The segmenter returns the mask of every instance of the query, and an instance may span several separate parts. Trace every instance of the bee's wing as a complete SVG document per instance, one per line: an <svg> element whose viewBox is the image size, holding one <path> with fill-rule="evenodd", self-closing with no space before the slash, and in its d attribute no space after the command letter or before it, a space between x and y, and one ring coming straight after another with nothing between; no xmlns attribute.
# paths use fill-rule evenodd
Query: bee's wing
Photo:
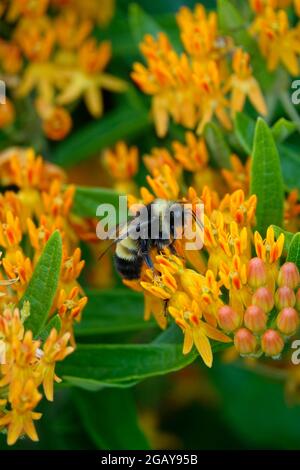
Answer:
<svg viewBox="0 0 300 470"><path fill-rule="evenodd" d="M116 238L99 254L98 259L99 261L107 252L112 246L121 240L127 237L133 235L139 228L139 230L144 227L148 225L148 221L142 222L141 224L138 220L134 219L128 222L129 221L127 221L117 226L117 232L118 234ZM114 228L112 231L108 232L108 240L114 232Z"/></svg>
<svg viewBox="0 0 300 470"><path fill-rule="evenodd" d="M113 235L114 235L114 239L112 241L98 256L98 260L99 260L108 252L110 248L122 238L127 230L128 226L128 222L126 220L124 223L117 225L117 227L110 230L107 234L107 240L111 240L112 236ZM117 237L115 237L115 232L117 228Z"/></svg>
<svg viewBox="0 0 300 470"><path fill-rule="evenodd" d="M189 209L188 212L191 213L193 219L199 228L202 230L204 229L204 226L201 220L199 220L199 219L195 213L194 210ZM175 203L173 204L179 204L183 206L186 204L192 204L187 201L178 200L173 202Z"/></svg>

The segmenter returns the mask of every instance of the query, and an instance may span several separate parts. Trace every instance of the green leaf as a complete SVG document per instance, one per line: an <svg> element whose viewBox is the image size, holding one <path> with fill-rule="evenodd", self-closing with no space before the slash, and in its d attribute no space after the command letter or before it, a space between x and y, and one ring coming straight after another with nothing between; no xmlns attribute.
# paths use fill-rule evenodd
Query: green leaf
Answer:
<svg viewBox="0 0 300 470"><path fill-rule="evenodd" d="M282 117L273 125L272 130L273 136L276 142L277 143L281 143L284 141L292 134L297 130L297 126L294 122L290 121Z"/></svg>
<svg viewBox="0 0 300 470"><path fill-rule="evenodd" d="M178 370L188 365L195 360L197 353L194 351L185 357L182 353L182 335L177 326L173 326L161 334L156 341L149 344L102 344L92 345L78 344L76 351L58 366L58 373L71 384L90 390L98 390L105 386L115 386L119 387L131 385L146 378Z"/></svg>
<svg viewBox="0 0 300 470"><path fill-rule="evenodd" d="M287 261L294 262L297 266L299 270L300 268L300 231L293 236L288 252Z"/></svg>
<svg viewBox="0 0 300 470"><path fill-rule="evenodd" d="M137 413L132 390L126 389L110 389L92 393L78 389L73 391L74 400L80 416L83 426L98 449L113 450L144 450L149 449L149 445L139 426L138 421Z"/></svg>
<svg viewBox="0 0 300 470"><path fill-rule="evenodd" d="M143 40L145 35L149 34L156 37L158 33L162 31L162 27L154 20L152 16L148 15L137 3L133 3L129 5L129 11L128 16L129 24L132 34L137 45Z"/></svg>
<svg viewBox="0 0 300 470"><path fill-rule="evenodd" d="M235 133L238 139L240 144L245 152L249 155L252 153L252 146L254 138L255 128L255 121L247 115L243 113L236 113L234 120L234 127Z"/></svg>
<svg viewBox="0 0 300 470"><path fill-rule="evenodd" d="M21 309L25 301L29 301L30 305L30 315L26 320L24 324L26 330L31 330L34 336L39 334L47 320L57 290L60 273L62 258L62 242L60 233L56 230L51 236L46 244L44 249L39 259L33 274L26 291L20 302Z"/></svg>
<svg viewBox="0 0 300 470"><path fill-rule="evenodd" d="M217 0L217 10L219 23L221 31L234 37L236 43L242 45L247 49L252 46L253 46L253 42L245 27L245 21L243 17L235 6L228 0Z"/></svg>
<svg viewBox="0 0 300 470"><path fill-rule="evenodd" d="M272 228L273 227L276 239L278 239L281 234L283 233L285 238L284 241L284 251L288 251L293 237L294 235L294 233L286 231L279 227L275 225L272 225Z"/></svg>
<svg viewBox="0 0 300 470"><path fill-rule="evenodd" d="M61 328L61 320L58 314L57 314L51 318L41 331L38 336L42 341L43 342L47 339L52 329L54 328L59 332Z"/></svg>
<svg viewBox="0 0 300 470"><path fill-rule="evenodd" d="M165 374L182 369L193 362L199 356L195 349L188 355L183 355L182 350L183 337L181 332L177 326L174 324L162 333L151 344L78 344L76 351L57 366L58 374L71 384L87 390L95 391L107 387L129 387L144 379ZM227 348L231 343L212 343L214 352Z"/></svg>
<svg viewBox="0 0 300 470"><path fill-rule="evenodd" d="M110 204L117 208L119 207L119 196L121 195L112 189L108 188L102 188L84 187L76 186L76 190L75 195L72 211L76 213L77 215L85 217L96 217L97 207L101 204Z"/></svg>
<svg viewBox="0 0 300 470"><path fill-rule="evenodd" d="M231 152L229 147L220 128L216 124L212 123L208 123L205 127L204 132L204 136L210 152L212 159L218 167L230 169L231 168L230 159Z"/></svg>
<svg viewBox="0 0 300 470"><path fill-rule="evenodd" d="M281 164L284 181L285 185L288 190L296 189L300 189L300 180L299 176L300 172L300 158L299 151L290 147L286 145L279 145L279 149L281 160Z"/></svg>
<svg viewBox="0 0 300 470"><path fill-rule="evenodd" d="M127 140L144 132L150 124L150 119L147 112L141 109L128 108L128 104L120 109L120 107L112 111L99 120L93 122L78 130L65 140L56 146L53 158L55 163L64 167L68 167L73 165L94 155L101 150L114 144L117 140L122 139Z"/></svg>
<svg viewBox="0 0 300 470"><path fill-rule="evenodd" d="M76 337L83 336L87 336L101 334L109 334L119 332L134 331L155 326L155 321L144 321L143 317L144 305L143 295L139 293L131 291L127 289L115 289L111 290L94 292L86 292L88 299L88 303L84 310L84 317L82 322L75 326Z"/></svg>
<svg viewBox="0 0 300 470"><path fill-rule="evenodd" d="M255 131L251 172L251 194L256 194L258 199L256 215L257 225L257 229L264 235L269 225L275 224L281 227L283 222L284 194L283 183L278 152L270 129L262 118L258 118Z"/></svg>

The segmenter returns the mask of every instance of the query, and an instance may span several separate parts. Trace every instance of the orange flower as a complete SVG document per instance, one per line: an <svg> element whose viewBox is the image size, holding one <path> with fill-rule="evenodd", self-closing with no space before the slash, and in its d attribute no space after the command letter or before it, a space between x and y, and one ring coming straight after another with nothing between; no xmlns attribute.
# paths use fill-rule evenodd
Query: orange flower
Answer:
<svg viewBox="0 0 300 470"><path fill-rule="evenodd" d="M159 172L156 168L153 172L153 177L147 175L147 181L149 185L157 197L170 200L177 200L179 193L179 186L171 169L168 165L164 165Z"/></svg>
<svg viewBox="0 0 300 470"><path fill-rule="evenodd" d="M62 361L65 357L73 352L74 348L68 345L71 334L66 332L64 335L59 335L57 331L53 328L50 333L43 347L43 351L42 356L37 368L37 374L41 376L42 381L45 395L49 401L53 401L53 387L54 381L58 382L62 381L55 374L54 369L57 361Z"/></svg>
<svg viewBox="0 0 300 470"><path fill-rule="evenodd" d="M227 84L225 90L231 90L231 102L230 106L233 113L242 111L247 97L248 97L250 101L259 114L266 115L267 113L267 107L259 85L256 79L252 75L252 71L250 65L250 56L240 48L237 48L233 56L233 69L234 73L231 75Z"/></svg>
<svg viewBox="0 0 300 470"><path fill-rule="evenodd" d="M29 379L24 385L20 382L16 383L15 397L12 403L12 410L7 412L4 416L0 417L0 426L8 426L7 443L12 446L23 433L27 434L33 441L38 441L38 438L33 421L41 418L41 413L34 412L33 410L41 400L42 396L37 390L33 380Z"/></svg>
<svg viewBox="0 0 300 470"><path fill-rule="evenodd" d="M212 367L213 358L211 346L208 338L223 342L229 342L232 340L223 333L201 319L202 315L197 302L195 300L191 300L186 293L178 291L173 297L169 304L168 309L171 315L182 330L184 334L183 354L188 354L191 350L194 344L207 367Z"/></svg>
<svg viewBox="0 0 300 470"><path fill-rule="evenodd" d="M72 126L72 119L68 111L62 107L56 106L42 115L47 116L43 120L43 129L47 137L52 140L58 141L63 139L70 133Z"/></svg>
<svg viewBox="0 0 300 470"><path fill-rule="evenodd" d="M279 64L282 63L291 75L295 76L299 75L298 55L300 54L299 35L298 28L290 28L287 14L284 10L274 11L271 7L267 7L264 11L263 14L257 17L251 26L250 31L253 35L258 37L259 46L262 54L267 60L267 64L270 71L276 70Z"/></svg>
<svg viewBox="0 0 300 470"><path fill-rule="evenodd" d="M109 173L115 181L114 186L117 191L127 193L136 193L137 189L132 179L136 174L138 170L138 165L139 155L137 147L134 146L128 147L124 141L118 141L114 149L107 149L103 155L104 163Z"/></svg>

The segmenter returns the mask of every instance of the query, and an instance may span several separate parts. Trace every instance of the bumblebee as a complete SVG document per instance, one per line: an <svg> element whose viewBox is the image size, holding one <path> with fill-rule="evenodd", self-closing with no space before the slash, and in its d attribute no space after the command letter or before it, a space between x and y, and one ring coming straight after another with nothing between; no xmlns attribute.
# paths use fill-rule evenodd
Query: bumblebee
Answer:
<svg viewBox="0 0 300 470"><path fill-rule="evenodd" d="M155 249L160 252L167 247L175 254L174 242L178 235L183 230L185 222L185 211L183 202L168 201L161 199L156 199L145 207L146 211L142 218L136 216L128 225L126 235L115 240L116 248L114 256L114 262L117 271L123 279L130 280L138 279L140 277L143 264L145 263L149 268L154 269L150 254Z"/></svg>

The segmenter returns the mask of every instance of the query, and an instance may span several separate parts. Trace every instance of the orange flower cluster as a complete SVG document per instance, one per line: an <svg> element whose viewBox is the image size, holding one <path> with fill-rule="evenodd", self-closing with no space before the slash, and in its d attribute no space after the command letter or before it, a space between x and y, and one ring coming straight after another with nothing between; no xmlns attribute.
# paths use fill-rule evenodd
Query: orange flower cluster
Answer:
<svg viewBox="0 0 300 470"><path fill-rule="evenodd" d="M300 22L294 27L290 27L288 14L284 9L293 3L298 16L300 16L300 4L299 0L294 0L294 3L290 0L283 1L277 0L250 0L250 4L256 15L255 19L250 27L250 33L257 39L260 50L264 58L266 58L268 69L272 71L276 70L281 63L292 76L299 76L300 34Z"/></svg>
<svg viewBox="0 0 300 470"><path fill-rule="evenodd" d="M221 34L218 27L216 12L207 13L202 5L196 5L194 12L186 7L181 8L177 16L177 22L184 51L181 55L177 53L164 33L160 33L156 39L147 34L141 46L141 51L146 60L147 66L135 62L132 77L143 92L152 96L152 111L157 133L161 137L167 133L169 116L176 122L188 128L197 128L197 132L201 134L206 124L215 116L226 129L232 129L231 117L238 111L242 112L247 96L258 113L265 115L267 111L266 104L257 81L252 74L249 54L240 48L236 48L232 39Z"/></svg>
<svg viewBox="0 0 300 470"><path fill-rule="evenodd" d="M91 36L98 16L100 22L110 17L113 10L113 0L101 0L104 9L99 8L98 2L91 0L83 3L76 0L66 2L48 1L11 0L6 2L2 14L10 30L10 39L0 39L0 72L3 76L13 98L27 97L33 90L35 94L35 107L42 121L43 129L47 137L53 140L63 139L71 130L72 120L68 107L82 97L88 109L93 117L101 117L103 110L103 106L101 89L116 91L122 91L127 87L123 81L104 72L111 57L111 44L106 41L99 43ZM0 107L0 127L2 128L12 123L14 118L14 110L12 101L8 100L6 106Z"/></svg>
<svg viewBox="0 0 300 470"><path fill-rule="evenodd" d="M196 189L190 188L185 198L181 175L183 169L194 171L193 175L202 175L206 172L207 154L204 140L187 133L185 144L173 143L174 155L165 149L155 149L153 153L145 157L145 162L151 173L147 180L152 192L142 186L140 199L130 196L129 205L141 202L148 204L156 198L187 201L194 204L201 201L204 205L204 246L202 250L185 250L184 241L176 240L175 244L178 255L174 255L167 249L161 254L153 254L154 271L144 268L140 281L125 281L126 285L145 294L145 320L153 314L161 328L166 328L168 321L166 313L173 317L184 333L183 353L189 353L194 343L205 364L211 367L213 358L211 345L209 339L222 342L234 342L236 350L242 354L258 356L263 352L271 357L280 355L285 343L298 327L299 319L299 307L296 303L296 291L299 286L299 272L293 263L280 264L284 242L283 233L276 241L273 228L269 227L265 240L251 228L255 225L256 195L245 198L249 188L246 179L237 180L229 170L223 175L231 190L237 185L238 189L219 198L217 180L212 179L211 190L206 184L199 185L202 191L198 198ZM242 166L237 157L233 156L234 165ZM252 254L255 249L257 257L253 258ZM240 190L239 184L246 188ZM289 276L293 278L290 285ZM192 268L187 267L187 262Z"/></svg>
<svg viewBox="0 0 300 470"><path fill-rule="evenodd" d="M32 420L38 419L40 414L33 411L42 397L39 388L42 383L46 398L53 401L53 382L58 380L54 371L56 362L62 360L73 351L75 344L73 333L73 323L80 320L81 313L87 301L77 280L84 265L78 245L79 240L76 228L80 222L70 213L75 187L64 185L65 177L64 172L55 166L45 162L31 150L12 149L0 154L0 163L1 185L5 190L0 196L0 244L2 252L0 268L0 357L0 394L1 400L0 427L8 430L8 443L12 444L25 432L31 439L38 440ZM33 338L31 331L24 328L24 322L30 313L30 305L24 304L20 312L16 306L26 290L36 264L49 237L55 230L59 230L63 241L63 258L57 295L51 310L51 315L58 313L62 324L58 332L54 327L48 337L43 339Z"/></svg>

